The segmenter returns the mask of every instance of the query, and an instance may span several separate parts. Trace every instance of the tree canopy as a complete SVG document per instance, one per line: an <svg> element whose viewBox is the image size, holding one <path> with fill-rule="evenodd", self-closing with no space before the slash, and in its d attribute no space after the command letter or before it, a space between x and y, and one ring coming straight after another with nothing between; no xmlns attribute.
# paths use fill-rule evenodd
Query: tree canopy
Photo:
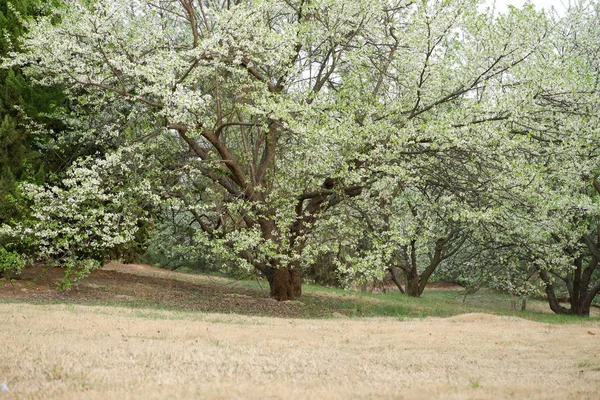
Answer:
<svg viewBox="0 0 600 400"><path fill-rule="evenodd" d="M597 264L599 243L585 239L597 232L598 196L593 190L597 174L599 53L598 3L578 2L563 19L537 11L530 5L498 15L482 10L474 0L288 1L101 0L96 2L65 0L63 6L48 9L28 27L21 53L12 53L3 66L23 68L38 85L61 86L74 101L62 120L69 132L96 144L98 151L73 165L61 187L29 187L35 218L29 225L4 226L5 234L25 239L47 259L100 259L111 246L133 240L142 220L170 209L190 217L189 245L242 268L255 269L269 280L272 296L282 301L300 296L302 272L322 254L335 254L334 264L345 279L376 275L397 266L406 277L406 291L417 297L440 263L456 261L464 249L500 247L514 249L514 268L534 268L548 291L556 277L584 260ZM595 265L586 276L585 300L596 295L600 286L592 286ZM87 253L77 249L82 242L98 252Z"/></svg>

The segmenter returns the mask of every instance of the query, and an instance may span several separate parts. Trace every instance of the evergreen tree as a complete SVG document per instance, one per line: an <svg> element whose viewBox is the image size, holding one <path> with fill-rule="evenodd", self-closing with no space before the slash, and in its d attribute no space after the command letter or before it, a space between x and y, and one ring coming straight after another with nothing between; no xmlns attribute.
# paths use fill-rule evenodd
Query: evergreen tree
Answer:
<svg viewBox="0 0 600 400"><path fill-rule="evenodd" d="M22 181L31 181L40 183L46 180L47 172L60 168L61 160L54 156L43 154L43 144L53 139L49 136L34 133L30 126L35 123L49 128L48 132L57 131L63 129L58 121L48 117L57 107L62 106L65 99L59 87L36 87L22 74L20 68L14 67L9 69L0 69L0 224L22 216L24 208L18 193L18 184ZM42 0L9 0L0 3L0 58L10 57L11 52L20 50L19 41L26 31L25 20L42 13Z"/></svg>

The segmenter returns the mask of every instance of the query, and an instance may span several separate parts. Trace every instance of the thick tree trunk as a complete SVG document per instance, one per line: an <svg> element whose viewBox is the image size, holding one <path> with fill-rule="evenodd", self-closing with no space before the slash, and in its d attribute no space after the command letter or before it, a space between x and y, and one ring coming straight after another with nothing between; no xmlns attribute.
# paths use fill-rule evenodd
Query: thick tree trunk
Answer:
<svg viewBox="0 0 600 400"><path fill-rule="evenodd" d="M570 302L571 308L567 308L561 305L555 293L554 286L551 282L546 271L540 271L540 276L545 284L545 289L551 310L557 314L571 315L575 315L583 317L589 317L591 304L595 296L600 290L600 283L590 291L584 290L577 288L577 290L569 290L571 297ZM573 296L577 293L577 297Z"/></svg>
<svg viewBox="0 0 600 400"><path fill-rule="evenodd" d="M594 274L597 269L600 262L600 224L597 223L594 235L590 234L582 236L582 242L586 245L589 252L587 255L581 256L574 258L573 266L575 267L572 272L568 273L564 276L560 277L566 285L569 295L570 309L560 305L557 299L552 281L547 271L542 269L538 270L540 277L544 282L550 308L556 313L589 317L591 305L594 299L600 292L600 282L592 283ZM593 184L595 189L600 193L600 183L594 180ZM583 264L585 257L590 257L588 266L584 269ZM570 257L574 255L574 250L566 250ZM556 242L560 242L560 238L555 235Z"/></svg>
<svg viewBox="0 0 600 400"><path fill-rule="evenodd" d="M420 281L418 273L415 268L414 270L412 270L410 275L407 276L406 294L407 294L412 297L420 297L421 293L420 288Z"/></svg>
<svg viewBox="0 0 600 400"><path fill-rule="evenodd" d="M581 301L580 311L580 315L585 316L590 316L590 310L592 303L594 299L600 292L600 282L599 282L591 289Z"/></svg>
<svg viewBox="0 0 600 400"><path fill-rule="evenodd" d="M270 293L271 297L279 301L295 300L301 296L301 279L300 270L297 264L295 264L285 266L281 265L275 260L271 260L268 264L257 267L267 277L270 287ZM264 239L278 244L277 232L278 228L273 219L265 217L257 219L261 228ZM293 229L295 232L290 239L290 250L296 251L299 255L303 246L302 241L298 236L302 226L296 224ZM267 213L267 215L273 215L274 213Z"/></svg>
<svg viewBox="0 0 600 400"><path fill-rule="evenodd" d="M302 281L301 276L298 270L290 267L281 267L276 269L274 268L270 269L267 274L267 278L269 282L271 297L279 301L295 300L300 297L302 293L301 286Z"/></svg>

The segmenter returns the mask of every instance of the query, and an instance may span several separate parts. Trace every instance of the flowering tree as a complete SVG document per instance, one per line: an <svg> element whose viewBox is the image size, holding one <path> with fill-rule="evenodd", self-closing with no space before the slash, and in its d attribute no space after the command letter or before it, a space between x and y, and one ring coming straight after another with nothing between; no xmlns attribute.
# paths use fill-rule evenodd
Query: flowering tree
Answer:
<svg viewBox="0 0 600 400"><path fill-rule="evenodd" d="M557 259L563 258L569 262L559 263L547 258L544 264L537 262L537 268L547 294L551 309L557 313L581 315L589 315L591 303L600 291L600 277L598 271L600 240L599 236L600 194L598 154L600 150L598 146L600 118L600 41L600 30L597 22L600 17L600 5L596 2L580 1L571 6L566 17L558 22L558 26L545 51L541 52L537 62L542 63L540 83L535 89L535 103L538 118L531 118L528 124L538 132L535 139L544 150L539 152L546 159L544 163L544 180L541 203L547 210L544 231L551 236L550 243L560 251L555 254ZM556 293L557 281L563 284L568 294L569 308L559 304Z"/></svg>
<svg viewBox="0 0 600 400"><path fill-rule="evenodd" d="M81 158L67 172L61 186L39 186L31 184L24 184L21 189L31 202L31 216L17 225L0 227L0 233L15 239L41 262L58 265L65 267L65 284L69 285L74 280L86 274L101 263L111 249L134 241L139 227L139 221L147 217L155 200L151 190L148 177L139 172L145 154L137 147L127 147L118 150L102 158Z"/></svg>
<svg viewBox="0 0 600 400"><path fill-rule="evenodd" d="M544 16L529 8L498 17L482 14L465 15L444 3L429 3L416 11L423 19L415 18L412 22L426 32L420 39L400 48L402 56L394 60L395 73L386 75L377 98L383 109L374 111L371 123L382 123L378 115L390 116L387 127L379 130L379 140L368 154L366 163L374 163L370 177L373 181L349 205L345 212L335 211L340 222L328 221L325 229L344 232L335 252L346 258L339 263L344 276L348 278L381 274L385 270L397 268L404 274L407 282L406 291L415 297L421 294L429 278L443 261L459 251L473 225L493 222L500 198L509 188L515 191L531 184L523 172L531 162L515 152L521 145L522 138L515 134L513 126L527 111L525 102L515 102L514 90L522 84L522 79L511 71L516 68L531 69L530 57L542 47L551 28ZM367 86L368 75L364 73L353 79L362 80L361 86ZM420 97L438 93L433 102ZM532 28L526 31L520 28L526 25ZM452 92L448 92L448 87L459 88ZM371 105L369 99L365 98L363 103ZM345 223L350 218L359 222Z"/></svg>
<svg viewBox="0 0 600 400"><path fill-rule="evenodd" d="M22 65L42 84L63 84L78 104L67 121L117 148L140 149L158 144L160 151L146 152L152 193L193 216L196 242L243 267L257 269L269 280L272 296L283 301L301 295L301 267L307 253L324 249L311 235L321 223L340 216L333 211L353 197L378 198L373 188L378 181L399 189L397 201L388 197L386 204L404 213L410 211L410 199L423 184L447 193L433 209L443 206L444 199L478 201L480 194L507 188L509 177L493 178L505 163L522 172L523 158L511 164L510 156L523 142L512 125L522 120L524 102L514 101L522 95L517 67L529 68L529 59L541 48L548 32L547 19L530 8L496 18L477 11L477 1L360 1L307 0L287 1L101 0L96 2L67 0L64 7L31 26L23 54L16 54L6 65ZM71 190L95 196L93 180L81 179ZM468 216L455 206L456 217L445 216L446 221L466 221ZM141 216L124 206L118 210L136 218ZM418 216L435 216L419 205ZM93 118L104 122L98 128L88 124ZM115 238L122 237L121 229L110 233ZM430 237L436 243L447 234ZM519 184L527 181L521 172Z"/></svg>
<svg viewBox="0 0 600 400"><path fill-rule="evenodd" d="M553 20L554 28L544 46L530 61L530 65L515 69L514 73L526 85L516 97L521 102L527 102L527 112L512 124L516 135L525 135L521 151L529 161L522 170L531 181L530 187L518 193L513 192L511 209L505 208L505 243L519 246L526 255L524 265L536 268L546 292L551 309L558 313L581 315L588 315L591 303L600 290L600 281L597 274L599 240L597 235L599 210L598 195L598 135L600 100L599 38L598 21L600 10L598 3L584 1L573 4L565 18ZM557 281L563 283L568 295L570 308L559 304L556 293Z"/></svg>
<svg viewBox="0 0 600 400"><path fill-rule="evenodd" d="M453 199L451 195L436 187L415 185L411 187L401 187L387 179L381 179L336 211L337 217L324 222L321 227L321 237L326 239L331 236L331 232L336 232L340 236L329 245L329 251L337 254L336 261L339 274L349 283L358 281L363 283L375 279L381 279L384 273L389 273L400 291L414 297L420 297L430 277L443 262L460 250L468 235L468 225L456 218L457 212L456 207L466 207ZM399 281L397 273L401 274L403 283Z"/></svg>
<svg viewBox="0 0 600 400"><path fill-rule="evenodd" d="M547 295L550 307L556 313L587 316L594 298L600 293L598 221L599 211L598 192L598 134L600 101L598 81L600 83L598 28L599 4L585 1L572 5L565 18L554 18L543 46L526 62L513 69L511 73L518 85L507 98L513 103L523 105L507 119L513 149L502 170L502 177L508 177L504 189L492 191L486 197L494 219L481 219L484 224L475 224L469 247L470 253L459 254L460 266L466 275L477 275L482 283L503 288L520 295L537 291L532 282L538 282ZM567 297L569 305L560 304L559 292Z"/></svg>

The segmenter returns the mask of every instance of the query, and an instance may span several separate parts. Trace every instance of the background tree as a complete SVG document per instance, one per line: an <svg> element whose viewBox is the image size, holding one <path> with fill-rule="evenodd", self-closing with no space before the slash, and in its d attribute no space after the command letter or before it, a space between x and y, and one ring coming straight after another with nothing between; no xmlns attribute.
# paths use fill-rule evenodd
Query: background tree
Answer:
<svg viewBox="0 0 600 400"><path fill-rule="evenodd" d="M0 71L0 224L22 216L24 211L17 191L18 182L26 180L41 183L45 181L49 172L56 169L60 161L48 153L46 157L42 156L43 146L53 137L44 137L39 130L31 127L37 124L43 124L51 129L60 130L62 126L58 121L47 116L58 107L62 107L65 101L64 97L59 89L54 87L37 88L22 73L20 67L16 66ZM25 32L26 19L40 15L42 2L35 0L13 0L0 3L0 24L2 31L0 38L0 57L8 57L11 53L20 49L20 41Z"/></svg>
<svg viewBox="0 0 600 400"><path fill-rule="evenodd" d="M50 173L59 169L63 160L45 152L45 144L53 140L52 129L59 130L63 127L59 121L48 116L57 108L61 107L65 100L60 90L54 87L37 88L22 73L20 67L14 66L7 69L0 69L0 225L9 221L25 218L29 211L18 187L22 181L41 183L47 180ZM40 15L40 0L11 0L0 3L0 58L9 56L20 49L20 41L24 33L27 19ZM0 275L5 275L11 278L17 276L25 264L25 258L16 252L25 250L22 246L15 246L14 242L0 239ZM43 125L47 129L40 129Z"/></svg>
<svg viewBox="0 0 600 400"><path fill-rule="evenodd" d="M110 224L101 250L132 236L148 208L162 202L190 215L192 246L210 250L223 261L259 271L269 280L272 297L285 301L301 294L301 269L329 248L319 241L324 226L344 227L342 207L350 198L362 203L349 238L360 239L365 209L377 223L367 246L382 261L385 247L375 242L403 235L393 250L412 249L402 260L419 258L418 240L440 259L456 250L464 226L490 223L507 208L502 201L507 190L517 193L530 184L529 171L542 176L549 152L538 156L544 123L537 113L552 117L552 103L539 89L544 77L541 66L552 24L531 6L495 17L479 12L475 1L372 2L302 1L248 1L232 2L109 0L93 2L71 0L31 26L23 52L4 65L24 67L42 85L64 85L70 98L77 100L63 118L70 131L102 147L93 159L75 164L61 188L30 189L40 210L54 199L82 198L82 204L107 204L97 217ZM130 191L125 179L114 183L130 207L101 190L109 178L110 164L136 152L145 156L145 164L137 163ZM37 245L54 258L65 241L38 238ZM411 272L411 292L418 294L432 271L428 267L417 280ZM34 224L40 233L53 222L39 214ZM93 223L57 218L66 228L70 223L95 229ZM369 201L383 208L379 214L368 211ZM553 184L545 184L543 194L556 194ZM120 224L112 219L117 212L128 213ZM69 243L78 238L71 230L64 235ZM80 254L69 245L76 258L96 255ZM413 231L401 225L413 222Z"/></svg>
<svg viewBox="0 0 600 400"><path fill-rule="evenodd" d="M333 219L332 221L343 221L341 226L327 226L323 229L329 232L338 232L342 235L336 242L336 247L338 269L347 282L361 282L382 279L385 273L389 274L400 291L414 297L420 297L430 277L445 260L459 251L466 238L467 225L454 220L457 211L452 208L457 206L451 197L436 188L423 187L421 192L418 187L405 188L397 186L397 182L382 179L363 192L362 196L347 202L345 207L337 211L344 214L344 218Z"/></svg>
<svg viewBox="0 0 600 400"><path fill-rule="evenodd" d="M533 189L514 197L521 199L514 209L526 207L531 213L524 213L519 228L510 230L522 238L525 227L529 227L529 237L538 236L533 241L526 240L518 244L527 248L545 288L551 309L557 313L589 315L589 307L600 290L600 284L597 280L598 246L597 234L598 208L597 176L598 166L598 122L600 69L598 68L600 51L600 33L597 22L600 15L600 4L584 1L571 5L565 18L553 20L556 27L548 38L547 45L530 60L533 67L515 71L528 86L514 97L521 102L527 101L530 111L512 124L516 135L525 135L523 150L531 161L529 171ZM560 305L555 292L557 279L563 282L569 295L570 308Z"/></svg>
<svg viewBox="0 0 600 400"><path fill-rule="evenodd" d="M415 8L411 26L423 33L418 39L396 49L402 57L392 59L389 68L395 72L383 75L376 85L376 101L366 95L361 99L371 113L369 123L388 124L374 134L374 146L364 148L373 151L362 157L373 166L372 181L344 212L335 212L347 218L325 229L345 232L338 253L350 259L339 263L346 277L367 276L366 271L381 275L384 270L396 267L406 275L408 294L419 297L431 275L444 260L459 250L471 225L493 219L497 199L490 198L489 192L499 196L508 188L527 187L530 182L521 175L526 163L517 158L513 165L510 160L518 145L507 121L519 117L523 111L522 105L507 99L513 95L507 90L522 83L510 70L524 63L543 44L549 29L548 21L531 7L510 12L497 18L490 15L473 14L445 3L430 2ZM360 81L359 87L369 86L369 75L357 68L353 82ZM346 229L348 218L357 219L359 228ZM535 28L526 31L519 28L525 25ZM366 61L365 70L376 67ZM395 37L393 26L390 36Z"/></svg>
<svg viewBox="0 0 600 400"><path fill-rule="evenodd" d="M469 113L466 107L449 115L452 102L464 103L466 94L484 87L527 57L540 38L535 30L522 31L517 47L506 37L493 39L487 22L477 13L474 2L456 3L437 2L388 4L373 2L259 2L215 5L191 2L123 2L114 0L92 4L73 1L59 13L60 24L52 25L50 17L39 19L26 44L31 56L21 56L12 64L29 63L42 84L63 84L79 95L82 116L112 109L115 131L141 115L149 119L146 125L173 141L168 148L180 153L170 157L176 164L168 166L172 178L159 190L162 195L177 199L194 214L200 239L220 253L261 271L270 282L272 295L281 300L300 295L300 259L313 223L325 210L340 204L345 197L357 195L379 169L383 161L412 148L448 147L461 138L446 130ZM410 153L407 159L388 163L410 175ZM139 111L137 115L113 109L128 104ZM510 31L518 21L508 20L503 32ZM461 28L470 33L461 41L457 33ZM475 41L488 44L478 49L471 46Z"/></svg>

